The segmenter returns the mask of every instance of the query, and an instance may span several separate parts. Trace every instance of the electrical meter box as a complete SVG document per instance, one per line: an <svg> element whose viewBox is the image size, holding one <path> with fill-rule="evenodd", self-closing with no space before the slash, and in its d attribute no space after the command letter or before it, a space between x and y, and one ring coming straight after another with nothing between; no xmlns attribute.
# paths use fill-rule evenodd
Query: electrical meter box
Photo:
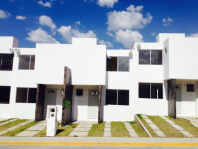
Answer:
<svg viewBox="0 0 198 149"><path fill-rule="evenodd" d="M57 108L54 104L54 106L50 105L48 106L47 107L47 117L46 115L47 121L47 129L46 136L49 136L54 137L56 135L57 127Z"/></svg>

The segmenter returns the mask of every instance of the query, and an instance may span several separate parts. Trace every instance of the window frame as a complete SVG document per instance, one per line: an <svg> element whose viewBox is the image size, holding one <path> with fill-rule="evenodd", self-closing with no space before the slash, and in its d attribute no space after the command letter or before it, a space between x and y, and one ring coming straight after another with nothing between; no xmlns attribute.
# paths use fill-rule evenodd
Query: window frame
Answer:
<svg viewBox="0 0 198 149"><path fill-rule="evenodd" d="M84 95L84 89L80 88L77 88L76 91L76 96L81 97ZM77 95L77 90L82 90L82 95Z"/></svg>
<svg viewBox="0 0 198 149"><path fill-rule="evenodd" d="M36 55L19 55L19 59L18 70L31 70L35 70L35 63ZM29 56L29 68L27 69L21 69L20 66L20 56ZM33 65L34 69L32 69L31 65L32 61L32 56L34 56L34 67Z"/></svg>
<svg viewBox="0 0 198 149"><path fill-rule="evenodd" d="M14 55L15 54L5 53L0 53L0 65L2 63L1 59L1 55L12 55L12 68L10 69L1 69L0 67L0 71L12 71L13 69Z"/></svg>
<svg viewBox="0 0 198 149"><path fill-rule="evenodd" d="M17 87L16 90L16 96L15 103L24 103L33 104L31 103L35 104L36 103L36 99L35 98L35 102L29 102L29 89L36 89L37 91L37 88L31 88L21 87ZM17 102L17 92L18 94L17 89L21 89L19 88L27 89L27 91L26 95L27 99L26 102ZM37 94L37 93L36 92L36 94Z"/></svg>
<svg viewBox="0 0 198 149"><path fill-rule="evenodd" d="M117 70L115 71L108 71L107 69L107 65L108 65L106 60L106 71L109 72L130 72L130 57L128 56L107 56L107 59L109 59L109 57L113 58L111 57L117 58ZM128 71L120 71L119 68L119 58L128 58Z"/></svg>
<svg viewBox="0 0 198 149"><path fill-rule="evenodd" d="M1 87L5 87L9 88L9 98L8 102L1 102L0 100L0 104L10 104L10 96L11 90L11 86L0 86Z"/></svg>
<svg viewBox="0 0 198 149"><path fill-rule="evenodd" d="M195 85L193 84L188 83L187 85L186 83L186 92L195 92ZM188 91L188 85L193 85L193 91Z"/></svg>
<svg viewBox="0 0 198 149"><path fill-rule="evenodd" d="M157 49L141 49L139 50L138 63L140 65L163 65L163 50ZM161 58L162 56L162 64L151 64L151 57L152 59L151 55L152 51L161 51L162 54ZM150 51L150 63L148 64L140 64L140 51L145 51L146 50Z"/></svg>

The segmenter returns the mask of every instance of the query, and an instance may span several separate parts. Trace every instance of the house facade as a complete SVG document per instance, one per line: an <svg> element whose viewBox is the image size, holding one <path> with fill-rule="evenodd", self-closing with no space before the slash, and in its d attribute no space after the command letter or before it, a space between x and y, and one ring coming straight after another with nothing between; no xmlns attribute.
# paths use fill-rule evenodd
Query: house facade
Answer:
<svg viewBox="0 0 198 149"><path fill-rule="evenodd" d="M36 44L36 48L18 48L18 40L13 37L0 37L0 118L22 118L40 120L46 118L46 110L48 105L56 105L58 108L58 121L64 121L64 116L69 114L63 108L63 104L66 99L71 102L69 115L72 121L78 120L81 121L92 121L100 119L102 121L134 121L134 114L163 115L168 115L173 117L182 116L198 117L198 68L198 61L197 57L198 53L198 38L185 37L185 34L159 34L156 38L156 42L152 43L141 43L137 42L133 43L132 48L127 50L108 50L105 45L97 45L97 38L72 38L72 44Z"/></svg>

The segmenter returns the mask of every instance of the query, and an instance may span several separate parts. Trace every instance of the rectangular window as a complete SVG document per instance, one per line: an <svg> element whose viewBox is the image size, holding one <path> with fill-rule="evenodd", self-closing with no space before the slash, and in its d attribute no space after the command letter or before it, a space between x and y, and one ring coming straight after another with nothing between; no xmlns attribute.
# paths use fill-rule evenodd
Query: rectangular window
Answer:
<svg viewBox="0 0 198 149"><path fill-rule="evenodd" d="M35 55L20 55L19 58L19 69L28 70L34 70L35 60Z"/></svg>
<svg viewBox="0 0 198 149"><path fill-rule="evenodd" d="M106 104L115 105L117 104L117 90L111 90L107 89L106 92Z"/></svg>
<svg viewBox="0 0 198 149"><path fill-rule="evenodd" d="M150 65L150 50L139 50L139 64Z"/></svg>
<svg viewBox="0 0 198 149"><path fill-rule="evenodd" d="M139 83L139 98L150 98L150 83Z"/></svg>
<svg viewBox="0 0 198 149"><path fill-rule="evenodd" d="M10 98L10 88L12 87L8 86L0 86L0 104L9 104Z"/></svg>
<svg viewBox="0 0 198 149"><path fill-rule="evenodd" d="M118 71L129 71L129 57L118 57Z"/></svg>
<svg viewBox="0 0 198 149"><path fill-rule="evenodd" d="M83 89L76 89L76 96L83 96Z"/></svg>
<svg viewBox="0 0 198 149"><path fill-rule="evenodd" d="M129 105L129 90L114 90L106 89L106 104L109 105Z"/></svg>
<svg viewBox="0 0 198 149"><path fill-rule="evenodd" d="M163 99L163 88L162 83L151 83L151 98L156 99Z"/></svg>
<svg viewBox="0 0 198 149"><path fill-rule="evenodd" d="M163 99L163 84L161 83L139 83L139 98L146 98L159 99Z"/></svg>
<svg viewBox="0 0 198 149"><path fill-rule="evenodd" d="M0 54L0 70L8 71L12 71L13 64L13 60L14 54Z"/></svg>
<svg viewBox="0 0 198 149"><path fill-rule="evenodd" d="M194 84L188 84L186 85L187 89L187 92L194 92Z"/></svg>
<svg viewBox="0 0 198 149"><path fill-rule="evenodd" d="M36 103L36 99L37 89L35 88L17 88L16 101L16 103Z"/></svg>
<svg viewBox="0 0 198 149"><path fill-rule="evenodd" d="M107 56L107 71L117 71L117 57L112 57L108 58Z"/></svg>
<svg viewBox="0 0 198 149"><path fill-rule="evenodd" d="M154 65L162 65L162 50L151 50L151 64Z"/></svg>
<svg viewBox="0 0 198 149"><path fill-rule="evenodd" d="M129 90L118 90L118 105L129 105Z"/></svg>

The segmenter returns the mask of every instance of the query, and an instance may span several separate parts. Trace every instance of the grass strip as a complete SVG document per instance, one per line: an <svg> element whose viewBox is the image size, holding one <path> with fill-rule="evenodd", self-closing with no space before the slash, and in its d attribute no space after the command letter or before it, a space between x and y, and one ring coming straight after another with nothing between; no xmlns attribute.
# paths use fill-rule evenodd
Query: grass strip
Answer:
<svg viewBox="0 0 198 149"><path fill-rule="evenodd" d="M46 137L46 127L45 129L36 134L34 137Z"/></svg>
<svg viewBox="0 0 198 149"><path fill-rule="evenodd" d="M190 133L196 137L198 137L198 128L193 125L188 121L184 119L180 118L174 119L170 117L166 117L168 118L177 124Z"/></svg>
<svg viewBox="0 0 198 149"><path fill-rule="evenodd" d="M16 120L8 123L0 126L0 131L3 131L14 126L18 125L18 124L28 121L25 119L16 119Z"/></svg>
<svg viewBox="0 0 198 149"><path fill-rule="evenodd" d="M79 125L77 124L70 124L66 127L59 127L57 130L57 135L55 136L63 137L67 136Z"/></svg>
<svg viewBox="0 0 198 149"><path fill-rule="evenodd" d="M158 136L154 131L143 118L141 115L142 114L137 114L137 116L146 128L148 130L152 137L158 137Z"/></svg>
<svg viewBox="0 0 198 149"><path fill-rule="evenodd" d="M132 127L138 135L140 137L149 137L148 134L137 125L136 122L132 121L133 122L129 122Z"/></svg>
<svg viewBox="0 0 198 149"><path fill-rule="evenodd" d="M160 117L158 116L147 116L163 133L168 137L173 138L183 138L185 137L180 131L175 128L170 124Z"/></svg>
<svg viewBox="0 0 198 149"><path fill-rule="evenodd" d="M1 121L0 122L1 123L2 123L12 120L13 118L9 119Z"/></svg>
<svg viewBox="0 0 198 149"><path fill-rule="evenodd" d="M103 121L102 123L98 124L93 124L88 134L88 137L103 137L105 124Z"/></svg>
<svg viewBox="0 0 198 149"><path fill-rule="evenodd" d="M9 131L6 133L1 136L15 136L25 130L35 125L36 124L38 123L33 122L29 122L31 123L28 123L17 128L13 130Z"/></svg>
<svg viewBox="0 0 198 149"><path fill-rule="evenodd" d="M111 122L111 131L112 137L130 137L129 133L123 122Z"/></svg>

